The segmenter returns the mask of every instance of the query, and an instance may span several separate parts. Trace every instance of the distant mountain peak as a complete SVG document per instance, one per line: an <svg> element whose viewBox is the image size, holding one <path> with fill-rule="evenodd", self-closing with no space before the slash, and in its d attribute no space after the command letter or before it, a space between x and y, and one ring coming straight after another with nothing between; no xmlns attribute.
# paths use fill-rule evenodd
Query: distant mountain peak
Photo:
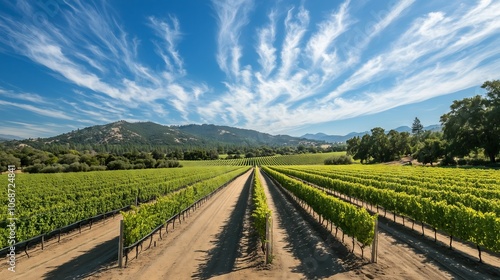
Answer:
<svg viewBox="0 0 500 280"><path fill-rule="evenodd" d="M0 141L18 140L22 140L24 138L20 137L14 135L4 134L0 134Z"/></svg>

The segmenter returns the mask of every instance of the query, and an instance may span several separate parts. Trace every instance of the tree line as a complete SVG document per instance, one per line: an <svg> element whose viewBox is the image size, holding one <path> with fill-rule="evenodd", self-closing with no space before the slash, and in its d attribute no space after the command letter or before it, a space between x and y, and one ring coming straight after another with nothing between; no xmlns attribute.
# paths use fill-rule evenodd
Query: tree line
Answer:
<svg viewBox="0 0 500 280"><path fill-rule="evenodd" d="M67 146L57 144L46 146L46 150L35 148L25 144L21 144L15 147L5 143L0 143L0 172L6 171L8 165L14 165L25 172L36 173L79 172L91 171L137 169L156 168L183 167L178 160L218 160L221 151L227 153L227 159L238 158L249 158L266 156L324 152L345 150L345 145L333 145L327 148L300 145L295 147L291 146L282 146L272 147L268 146L252 147L188 147L183 149L176 147L165 147L122 145L124 146L111 145L107 147L111 152L91 150L83 150L71 149ZM88 148L88 146L81 146L81 148Z"/></svg>
<svg viewBox="0 0 500 280"><path fill-rule="evenodd" d="M486 96L479 95L454 101L449 112L441 116L440 120L442 128L441 132L424 131L423 126L417 117L412 124L412 132L399 132L392 130L386 133L383 128L377 127L372 129L370 134L352 138L347 141L347 151L354 159L359 160L363 163L374 162L386 162L399 159L405 155L411 155L420 162L426 164L432 164L440 161L442 165L469 164L474 165L488 163L495 164L500 153L500 80L485 81L481 87L487 90Z"/></svg>

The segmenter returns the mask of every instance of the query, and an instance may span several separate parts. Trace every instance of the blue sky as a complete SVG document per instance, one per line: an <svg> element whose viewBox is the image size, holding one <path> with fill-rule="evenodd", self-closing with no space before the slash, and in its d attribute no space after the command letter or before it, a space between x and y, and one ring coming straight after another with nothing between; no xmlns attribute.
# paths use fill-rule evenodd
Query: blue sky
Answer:
<svg viewBox="0 0 500 280"><path fill-rule="evenodd" d="M135 121L151 121L163 124L211 123L253 129L274 134L300 135L310 133L346 134L353 131L366 131L378 125L387 129L410 124L418 116L424 125L438 124L440 116L447 112L453 100L484 93L480 86L485 80L500 79L500 1L271 1L230 0L196 1L69 1L55 0L33 1L4 1L0 3L0 111L2 115L0 133L28 137L46 137L89 126L122 120Z"/></svg>

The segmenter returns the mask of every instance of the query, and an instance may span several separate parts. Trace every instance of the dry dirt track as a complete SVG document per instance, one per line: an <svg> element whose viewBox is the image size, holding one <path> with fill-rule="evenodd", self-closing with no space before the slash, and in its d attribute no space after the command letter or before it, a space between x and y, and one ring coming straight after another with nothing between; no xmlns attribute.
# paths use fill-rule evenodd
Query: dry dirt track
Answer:
<svg viewBox="0 0 500 280"><path fill-rule="evenodd" d="M61 243L57 245L57 240L50 240L43 251L39 249L29 252L30 258L25 257L24 253L20 253L16 263L16 273L8 272L6 268L2 266L2 279L20 279L24 280L31 279L80 279L89 275L104 266L116 261L117 257L117 252L119 229L119 222L121 219L121 214L93 225L91 230L87 228L82 229L82 233L73 232L61 238Z"/></svg>
<svg viewBox="0 0 500 280"><path fill-rule="evenodd" d="M138 259L132 260L128 267L124 269L113 269L94 276L105 279L205 279L217 276L223 276L234 270L238 263L240 242L243 236L244 220L250 188L250 171L234 181L223 190L210 199L208 203L204 205L165 238L165 242L159 242L157 247L140 255Z"/></svg>

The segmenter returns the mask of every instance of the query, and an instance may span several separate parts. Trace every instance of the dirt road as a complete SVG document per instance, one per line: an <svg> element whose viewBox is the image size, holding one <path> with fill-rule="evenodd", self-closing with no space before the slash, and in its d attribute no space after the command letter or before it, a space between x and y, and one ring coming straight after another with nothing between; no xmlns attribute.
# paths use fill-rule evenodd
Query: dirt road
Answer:
<svg viewBox="0 0 500 280"><path fill-rule="evenodd" d="M239 255L239 246L243 233L243 225L249 196L250 180L250 171L235 180L223 190L218 193L186 220L163 240L158 242L158 247L152 249L141 254L138 259L132 260L126 269L113 269L101 273L95 277L106 279L205 279L230 273L236 265Z"/></svg>
<svg viewBox="0 0 500 280"><path fill-rule="evenodd" d="M312 228L308 220L307 216L303 216L276 186L266 177L261 174L260 176L272 214L273 222L273 240L274 238L273 251L274 257L272 265L272 270L276 270L277 279L322 279L332 277L335 275L340 279L341 274L351 270L347 261L348 257L345 250L340 249L338 252L332 250L328 241L333 240L326 240L317 232ZM352 279L352 276L345 279Z"/></svg>
<svg viewBox="0 0 500 280"><path fill-rule="evenodd" d="M119 228L119 222L122 218L120 214L114 217L93 225L91 230L87 228L82 229L82 233L72 232L62 238L59 245L55 239L47 242L45 250L37 249L29 252L31 258L27 258L22 252L16 262L16 272L3 271L2 275L8 277L3 279L80 279L90 275L102 267L116 261L117 255Z"/></svg>

